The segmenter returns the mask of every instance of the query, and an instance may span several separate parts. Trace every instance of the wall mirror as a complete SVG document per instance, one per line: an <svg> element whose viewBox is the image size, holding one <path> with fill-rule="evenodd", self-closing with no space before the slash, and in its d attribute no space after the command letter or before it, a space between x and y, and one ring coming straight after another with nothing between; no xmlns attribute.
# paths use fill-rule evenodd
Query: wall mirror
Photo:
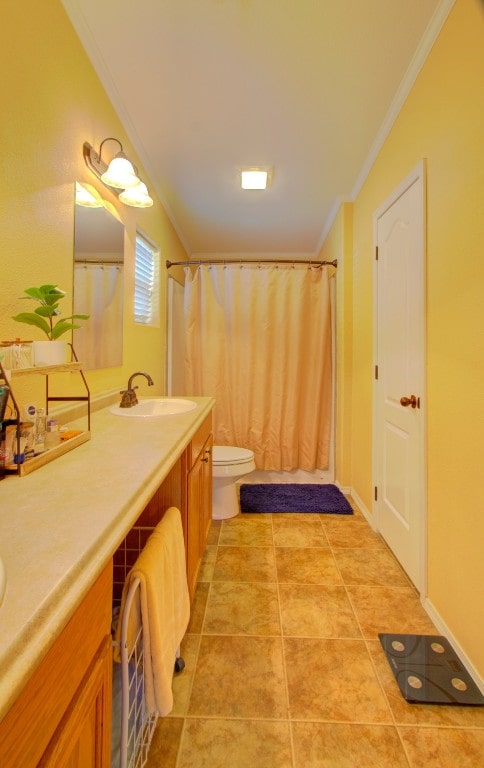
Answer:
<svg viewBox="0 0 484 768"><path fill-rule="evenodd" d="M74 246L73 313L89 314L89 320L83 321L82 327L73 331L73 346L84 370L90 370L122 365L123 341L123 278L124 256L124 226L114 210L110 211L108 205L93 187L76 182L75 190Z"/></svg>

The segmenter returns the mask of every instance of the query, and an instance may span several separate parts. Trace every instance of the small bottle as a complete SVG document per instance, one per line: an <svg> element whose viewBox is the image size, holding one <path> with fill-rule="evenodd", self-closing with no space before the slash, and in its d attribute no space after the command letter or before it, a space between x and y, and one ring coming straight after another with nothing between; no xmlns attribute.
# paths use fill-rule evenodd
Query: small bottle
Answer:
<svg viewBox="0 0 484 768"><path fill-rule="evenodd" d="M53 419L49 419L46 424L45 441L45 448L47 449L52 448L56 446L60 443L60 435L57 421Z"/></svg>
<svg viewBox="0 0 484 768"><path fill-rule="evenodd" d="M36 454L45 451L46 423L46 413L44 408L37 408L35 424L35 440L34 449Z"/></svg>

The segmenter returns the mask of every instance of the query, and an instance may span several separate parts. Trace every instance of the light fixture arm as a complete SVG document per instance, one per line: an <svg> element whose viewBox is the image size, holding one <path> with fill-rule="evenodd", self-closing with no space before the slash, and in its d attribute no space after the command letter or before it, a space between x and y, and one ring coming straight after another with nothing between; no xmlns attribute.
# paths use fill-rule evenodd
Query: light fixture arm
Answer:
<svg viewBox="0 0 484 768"><path fill-rule="evenodd" d="M106 171L108 166L101 158L101 157L88 142L84 142L83 147L83 157L88 168L100 179L102 174ZM102 146L103 141L101 144L100 151Z"/></svg>
<svg viewBox="0 0 484 768"><path fill-rule="evenodd" d="M113 141L117 142L118 145L119 143L120 151L124 153L123 145L122 144L119 140L114 137L106 137L101 143L99 149L99 159L103 158L102 157L102 148L106 141Z"/></svg>

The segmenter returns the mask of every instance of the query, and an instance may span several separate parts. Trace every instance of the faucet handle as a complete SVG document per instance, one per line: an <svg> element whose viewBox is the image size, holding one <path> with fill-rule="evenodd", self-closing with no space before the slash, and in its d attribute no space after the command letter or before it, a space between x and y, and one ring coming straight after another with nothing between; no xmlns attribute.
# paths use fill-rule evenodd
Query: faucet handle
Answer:
<svg viewBox="0 0 484 768"><path fill-rule="evenodd" d="M131 407L134 405L139 404L134 390L138 388L136 385L135 387L129 388L125 390L121 390L120 393L122 397L120 405L121 408Z"/></svg>

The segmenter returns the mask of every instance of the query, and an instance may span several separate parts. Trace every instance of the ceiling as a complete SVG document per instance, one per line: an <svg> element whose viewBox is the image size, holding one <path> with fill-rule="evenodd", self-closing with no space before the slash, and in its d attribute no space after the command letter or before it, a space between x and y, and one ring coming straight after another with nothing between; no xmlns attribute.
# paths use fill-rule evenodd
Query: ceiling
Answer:
<svg viewBox="0 0 484 768"><path fill-rule="evenodd" d="M64 6L146 170L150 190L157 192L190 256L233 255L315 257L341 200L353 200L453 1L449 0L206 0L63 0ZM240 188L239 169L244 166L273 167L272 185L267 191L245 191Z"/></svg>

